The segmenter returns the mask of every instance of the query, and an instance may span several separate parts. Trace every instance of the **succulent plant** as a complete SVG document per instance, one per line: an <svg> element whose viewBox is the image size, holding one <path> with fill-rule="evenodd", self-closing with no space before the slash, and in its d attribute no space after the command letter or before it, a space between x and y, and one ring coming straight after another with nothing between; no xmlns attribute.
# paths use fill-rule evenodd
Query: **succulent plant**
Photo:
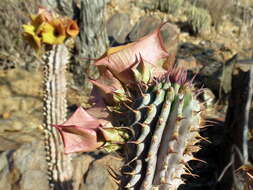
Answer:
<svg viewBox="0 0 253 190"><path fill-rule="evenodd" d="M208 11L202 8L197 7L193 6L190 6L186 11L185 13L188 19L189 24L192 26L193 32L197 34L200 33L208 31L211 27L212 18L211 17Z"/></svg>
<svg viewBox="0 0 253 190"><path fill-rule="evenodd" d="M48 164L48 170L49 184L54 190L61 189L72 189L72 173L71 158L63 153L63 144L60 135L52 125L57 123L61 123L65 121L67 112L66 93L66 81L65 72L69 57L69 52L64 43L68 37L75 37L79 31L78 27L73 20L55 15L44 8L40 8L37 15L31 15L31 23L23 25L24 33L24 37L35 49L38 55L42 57L41 61L43 66L44 74L43 72L44 84L43 82L44 102L44 120L43 124L44 130L44 139L46 155L46 160Z"/></svg>
<svg viewBox="0 0 253 190"><path fill-rule="evenodd" d="M182 5L184 1L185 0L158 0L156 3L157 8L162 11L165 12L172 13L176 13Z"/></svg>
<svg viewBox="0 0 253 190"><path fill-rule="evenodd" d="M122 168L119 176L113 171L110 172L118 181L121 189L137 190L138 189L164 189L173 190L178 188L180 184L184 184L183 174L191 174L187 162L195 159L192 154L199 150L198 142L203 138L198 134L202 121L202 117L201 105L197 98L198 95L201 90L195 89L192 80L188 81L186 71L182 68L175 68L172 63L168 62L168 54L165 49L160 34L160 29L165 25L161 25L157 30L135 42L122 46L109 49L107 53L93 64L97 67L100 73L100 78L96 80L91 80L94 86L92 93L93 99L93 105L90 109L86 110L78 108L71 118L62 124L55 125L61 134L63 138L66 153L84 151L92 151L98 149L104 149L108 151L120 150L124 156L125 164Z"/></svg>

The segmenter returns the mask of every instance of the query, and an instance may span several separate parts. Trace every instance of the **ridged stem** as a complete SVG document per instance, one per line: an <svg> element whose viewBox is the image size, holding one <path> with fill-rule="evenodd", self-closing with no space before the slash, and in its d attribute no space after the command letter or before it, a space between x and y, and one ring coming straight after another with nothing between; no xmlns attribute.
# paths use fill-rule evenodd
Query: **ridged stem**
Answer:
<svg viewBox="0 0 253 190"><path fill-rule="evenodd" d="M68 55L68 51L65 45L58 45L53 47L44 57L43 64L44 70L44 130L45 134L44 139L45 144L46 158L48 165L49 184L54 190L61 189L68 190L72 189L71 180L72 171L71 164L71 160L69 156L64 155L63 146L62 141L60 135L52 125L61 123L65 122L67 110L66 95L66 79L65 75L66 65L69 59Z"/></svg>

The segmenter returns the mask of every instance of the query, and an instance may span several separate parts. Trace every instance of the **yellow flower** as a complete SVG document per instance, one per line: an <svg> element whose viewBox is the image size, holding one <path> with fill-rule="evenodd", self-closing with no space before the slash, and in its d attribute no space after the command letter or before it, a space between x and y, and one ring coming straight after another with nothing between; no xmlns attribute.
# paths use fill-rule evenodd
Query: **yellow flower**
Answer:
<svg viewBox="0 0 253 190"><path fill-rule="evenodd" d="M59 44L63 43L66 37L66 35L63 24L59 19L54 19L49 23L45 22L39 26L38 31L37 29L37 34L42 37L41 38L43 43L50 44L50 45Z"/></svg>
<svg viewBox="0 0 253 190"><path fill-rule="evenodd" d="M76 22L77 21L71 20L70 19L66 21L67 23L66 29L66 33L71 37L75 37L77 36L79 32L79 28Z"/></svg>
<svg viewBox="0 0 253 190"><path fill-rule="evenodd" d="M60 44L64 43L66 37L75 37L79 34L79 29L76 22L72 20L67 18L57 17L44 8L40 8L38 14L36 15L31 15L31 23L26 25L23 25L24 32L24 36L35 49L38 50L40 49L43 43L50 45Z"/></svg>
<svg viewBox="0 0 253 190"><path fill-rule="evenodd" d="M41 38L40 40L39 36L37 36L35 32L36 32L36 27L32 25L23 25L24 34L24 38L28 40L31 45L37 50L40 49L41 45Z"/></svg>

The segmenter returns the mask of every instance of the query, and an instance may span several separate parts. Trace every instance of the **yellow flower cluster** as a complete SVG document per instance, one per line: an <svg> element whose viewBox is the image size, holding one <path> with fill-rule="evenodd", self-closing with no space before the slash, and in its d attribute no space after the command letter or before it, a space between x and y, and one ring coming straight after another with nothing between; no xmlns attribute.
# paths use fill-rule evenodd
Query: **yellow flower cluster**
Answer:
<svg viewBox="0 0 253 190"><path fill-rule="evenodd" d="M75 37L77 36L79 32L79 28L76 22L75 21L68 18L59 17L53 16L50 12L43 8L40 8L38 14L36 15L31 15L31 23L24 25L23 26L24 32L24 36L36 50L40 49L43 43L51 45L58 44L62 44L67 37Z"/></svg>

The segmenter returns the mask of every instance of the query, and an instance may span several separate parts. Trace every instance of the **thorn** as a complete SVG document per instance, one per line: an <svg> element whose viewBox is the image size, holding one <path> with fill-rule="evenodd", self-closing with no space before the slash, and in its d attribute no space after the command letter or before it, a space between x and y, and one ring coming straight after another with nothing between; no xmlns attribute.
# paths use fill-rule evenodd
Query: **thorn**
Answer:
<svg viewBox="0 0 253 190"><path fill-rule="evenodd" d="M155 85L156 87L159 83L158 79L154 78L153 77L153 81L151 81L155 83Z"/></svg>
<svg viewBox="0 0 253 190"><path fill-rule="evenodd" d="M198 114L199 113L201 113L201 109L200 111L192 111L192 115L194 116Z"/></svg>
<svg viewBox="0 0 253 190"><path fill-rule="evenodd" d="M188 170L188 167L190 171L191 169L193 172L193 170L190 166L188 162L184 163L184 164L187 168Z"/></svg>
<svg viewBox="0 0 253 190"><path fill-rule="evenodd" d="M202 126L205 126L206 122L205 120L201 119L200 123L198 123Z"/></svg>
<svg viewBox="0 0 253 190"><path fill-rule="evenodd" d="M202 129L214 126L213 124L209 124L205 125L199 127Z"/></svg>
<svg viewBox="0 0 253 190"><path fill-rule="evenodd" d="M163 170L167 170L168 168L168 163L167 165L166 161L163 161L162 168Z"/></svg>
<svg viewBox="0 0 253 190"><path fill-rule="evenodd" d="M44 131L44 129L43 125L39 125L37 126L38 130L43 131Z"/></svg>
<svg viewBox="0 0 253 190"><path fill-rule="evenodd" d="M178 179L182 180L183 179L179 176L175 176L174 174L173 179ZM170 185L171 185L171 184L170 183Z"/></svg>
<svg viewBox="0 0 253 190"><path fill-rule="evenodd" d="M176 121L180 121L184 119L186 119L186 117L184 117L178 116L176 119Z"/></svg>
<svg viewBox="0 0 253 190"><path fill-rule="evenodd" d="M183 175L188 175L194 177L195 178L200 176L198 175L186 172L184 172Z"/></svg>
<svg viewBox="0 0 253 190"><path fill-rule="evenodd" d="M174 132L171 138L171 140L175 140L178 141L180 139L178 138L179 136L178 132Z"/></svg>
<svg viewBox="0 0 253 190"><path fill-rule="evenodd" d="M134 158L125 164L125 166L129 166L130 164L136 160L137 160L137 157L134 157Z"/></svg>
<svg viewBox="0 0 253 190"><path fill-rule="evenodd" d="M149 152L146 157L145 161L148 162L149 160L153 155L153 154Z"/></svg>
<svg viewBox="0 0 253 190"><path fill-rule="evenodd" d="M201 147L192 145L190 145L186 148L186 152L190 153L197 152L201 149Z"/></svg>
<svg viewBox="0 0 253 190"><path fill-rule="evenodd" d="M125 143L131 144L135 144L137 145L143 142L141 141L137 141L139 140L135 141L128 141Z"/></svg>
<svg viewBox="0 0 253 190"><path fill-rule="evenodd" d="M135 110L129 106L124 102L123 101L123 105L127 108L133 112L136 112L134 113L139 112Z"/></svg>
<svg viewBox="0 0 253 190"><path fill-rule="evenodd" d="M120 185L120 180L118 180L114 178L111 176L113 181L118 185ZM110 176L110 173L109 174Z"/></svg>
<svg viewBox="0 0 253 190"><path fill-rule="evenodd" d="M200 89L196 91L194 95L196 98L202 94L203 93L203 89Z"/></svg>
<svg viewBox="0 0 253 190"><path fill-rule="evenodd" d="M107 110L109 110L109 112L113 112L119 114L123 114L123 112L113 109L110 108L109 109L107 105Z"/></svg>
<svg viewBox="0 0 253 190"><path fill-rule="evenodd" d="M133 176L138 174L140 173L136 172L132 171L133 172L123 172L123 174Z"/></svg>
<svg viewBox="0 0 253 190"><path fill-rule="evenodd" d="M190 126L189 132L192 133L196 133L197 132L198 134L200 127L196 125L198 127Z"/></svg>
<svg viewBox="0 0 253 190"><path fill-rule="evenodd" d="M44 148L47 152L50 148L48 146L45 146Z"/></svg>
<svg viewBox="0 0 253 190"><path fill-rule="evenodd" d="M164 122L164 119L163 118L159 118L158 122L159 126Z"/></svg>
<svg viewBox="0 0 253 190"><path fill-rule="evenodd" d="M192 173L189 168L185 165L184 169L189 173L192 174Z"/></svg>
<svg viewBox="0 0 253 190"><path fill-rule="evenodd" d="M219 121L209 120L207 119L203 122L207 123L216 124L216 125L220 123Z"/></svg>
<svg viewBox="0 0 253 190"><path fill-rule="evenodd" d="M119 174L117 174L113 168L108 165L107 164L108 169L107 170L110 176L115 180L117 180L114 182L119 181L117 182L121 181L117 178L119 178Z"/></svg>
<svg viewBox="0 0 253 190"><path fill-rule="evenodd" d="M149 125L145 123L136 122L138 123L136 124L138 124L143 128L149 127Z"/></svg>
<svg viewBox="0 0 253 190"><path fill-rule="evenodd" d="M160 180L161 185L162 184L166 184L166 180L165 177L161 177Z"/></svg>
<svg viewBox="0 0 253 190"><path fill-rule="evenodd" d="M170 153L168 154L173 153L174 154L175 152L175 154L179 153L173 150L173 149L169 147L167 151L167 153Z"/></svg>
<svg viewBox="0 0 253 190"><path fill-rule="evenodd" d="M203 160L193 157L192 158L191 160L197 161L207 164L207 162Z"/></svg>
<svg viewBox="0 0 253 190"><path fill-rule="evenodd" d="M184 165L187 166L188 165L189 167L189 164L182 159L179 161L179 163Z"/></svg>
<svg viewBox="0 0 253 190"><path fill-rule="evenodd" d="M203 137L200 135L197 136L197 137L204 141L205 141L209 143L211 143L208 139Z"/></svg>
<svg viewBox="0 0 253 190"><path fill-rule="evenodd" d="M147 169L146 174L146 175L150 175L152 172L152 170L151 169Z"/></svg>
<svg viewBox="0 0 253 190"><path fill-rule="evenodd" d="M137 83L137 86L140 92L142 99L145 95L142 90L139 83L138 85Z"/></svg>
<svg viewBox="0 0 253 190"><path fill-rule="evenodd" d="M125 129L131 132L132 135L135 136L135 132L132 128L128 127L116 127L120 129Z"/></svg>
<svg viewBox="0 0 253 190"><path fill-rule="evenodd" d="M188 82L191 84L193 84L194 80L195 80L197 75L199 74L198 73L194 74L194 75L190 81Z"/></svg>
<svg viewBox="0 0 253 190"><path fill-rule="evenodd" d="M158 138L155 134L152 138L152 143L156 143L158 139Z"/></svg>
<svg viewBox="0 0 253 190"><path fill-rule="evenodd" d="M172 184L166 181L166 180L165 178L162 184L171 186ZM175 178L176 178L176 177L175 176Z"/></svg>
<svg viewBox="0 0 253 190"><path fill-rule="evenodd" d="M145 181L143 185L144 189L146 189L148 184L147 185L147 181L146 183Z"/></svg>

